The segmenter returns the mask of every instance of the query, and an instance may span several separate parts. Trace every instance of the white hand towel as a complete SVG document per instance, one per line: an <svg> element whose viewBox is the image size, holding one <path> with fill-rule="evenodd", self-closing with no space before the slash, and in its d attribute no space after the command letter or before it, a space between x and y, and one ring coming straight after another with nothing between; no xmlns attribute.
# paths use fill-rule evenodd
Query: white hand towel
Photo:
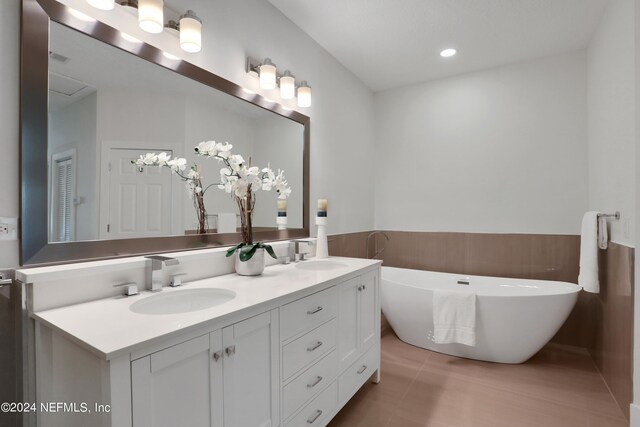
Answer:
<svg viewBox="0 0 640 427"><path fill-rule="evenodd" d="M582 287L586 292L599 293L598 264L598 243L597 228L598 220L596 211L590 211L585 213L582 221L581 232L580 259L580 270L578 280L578 285Z"/></svg>
<svg viewBox="0 0 640 427"><path fill-rule="evenodd" d="M598 247L601 249L606 250L608 246L608 237L607 222L606 217L602 216L597 218L598 242Z"/></svg>
<svg viewBox="0 0 640 427"><path fill-rule="evenodd" d="M433 300L434 343L458 343L470 346L475 346L476 342L476 294L472 292L468 292L441 290L435 290Z"/></svg>
<svg viewBox="0 0 640 427"><path fill-rule="evenodd" d="M237 224L237 218L235 213L217 213L217 233L235 233Z"/></svg>

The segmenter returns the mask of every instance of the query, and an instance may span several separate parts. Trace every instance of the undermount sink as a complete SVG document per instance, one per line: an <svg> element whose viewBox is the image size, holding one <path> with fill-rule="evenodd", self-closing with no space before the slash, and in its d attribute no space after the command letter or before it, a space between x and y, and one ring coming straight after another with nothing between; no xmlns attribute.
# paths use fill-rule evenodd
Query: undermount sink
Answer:
<svg viewBox="0 0 640 427"><path fill-rule="evenodd" d="M328 260L324 261L317 260L315 261L302 261L296 264L296 268L304 270L317 271L327 271L347 267L347 265L341 262Z"/></svg>
<svg viewBox="0 0 640 427"><path fill-rule="evenodd" d="M153 315L174 314L192 312L207 309L228 302L236 297L235 292L229 290L217 289L191 289L162 293L152 296L136 302L130 306L130 310L135 313Z"/></svg>

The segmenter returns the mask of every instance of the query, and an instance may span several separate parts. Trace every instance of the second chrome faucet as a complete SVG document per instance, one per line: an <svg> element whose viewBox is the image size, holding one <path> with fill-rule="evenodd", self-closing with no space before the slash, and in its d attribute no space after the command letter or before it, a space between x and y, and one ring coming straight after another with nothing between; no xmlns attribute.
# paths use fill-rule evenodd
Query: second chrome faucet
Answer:
<svg viewBox="0 0 640 427"><path fill-rule="evenodd" d="M179 260L175 258L157 255L148 256L144 257L151 260L151 268L150 283L148 283L147 289L151 291L156 292L161 291L163 286L163 270L164 266L173 266L179 264Z"/></svg>

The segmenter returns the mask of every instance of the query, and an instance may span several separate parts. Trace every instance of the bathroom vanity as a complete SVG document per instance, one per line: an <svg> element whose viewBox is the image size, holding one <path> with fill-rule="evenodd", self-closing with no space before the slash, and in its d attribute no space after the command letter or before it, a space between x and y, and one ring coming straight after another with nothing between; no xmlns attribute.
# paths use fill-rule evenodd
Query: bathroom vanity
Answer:
<svg viewBox="0 0 640 427"><path fill-rule="evenodd" d="M75 404L77 410L52 412L37 410L38 426L212 426L219 427L324 426L368 379L379 380L380 352L380 262L360 259L331 258L267 267L262 277L244 277L231 273L193 281L185 276L185 284L175 288L165 286L161 292L142 291L136 296L117 295L69 305L60 304L52 291L68 280L72 288L81 276L91 281L86 265L74 273L74 265L23 270L18 276L28 285L34 310L37 403L62 402ZM96 282L106 283L116 261L92 263L106 276ZM141 258L132 258L127 268L137 271L149 262Z"/></svg>

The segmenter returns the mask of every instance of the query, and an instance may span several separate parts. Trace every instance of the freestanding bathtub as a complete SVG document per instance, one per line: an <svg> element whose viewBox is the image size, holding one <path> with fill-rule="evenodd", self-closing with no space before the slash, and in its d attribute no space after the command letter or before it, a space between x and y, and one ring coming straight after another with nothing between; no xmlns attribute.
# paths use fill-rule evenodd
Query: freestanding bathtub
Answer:
<svg viewBox="0 0 640 427"><path fill-rule="evenodd" d="M493 362L516 364L525 362L543 347L554 335L566 320L575 304L580 287L573 283L463 275L386 267L382 267L381 294L382 310L394 331L402 341L430 350L455 356ZM459 289L476 293L476 345L472 347L460 344L436 344L433 340L433 294L435 289ZM469 282L467 286L458 281Z"/></svg>

